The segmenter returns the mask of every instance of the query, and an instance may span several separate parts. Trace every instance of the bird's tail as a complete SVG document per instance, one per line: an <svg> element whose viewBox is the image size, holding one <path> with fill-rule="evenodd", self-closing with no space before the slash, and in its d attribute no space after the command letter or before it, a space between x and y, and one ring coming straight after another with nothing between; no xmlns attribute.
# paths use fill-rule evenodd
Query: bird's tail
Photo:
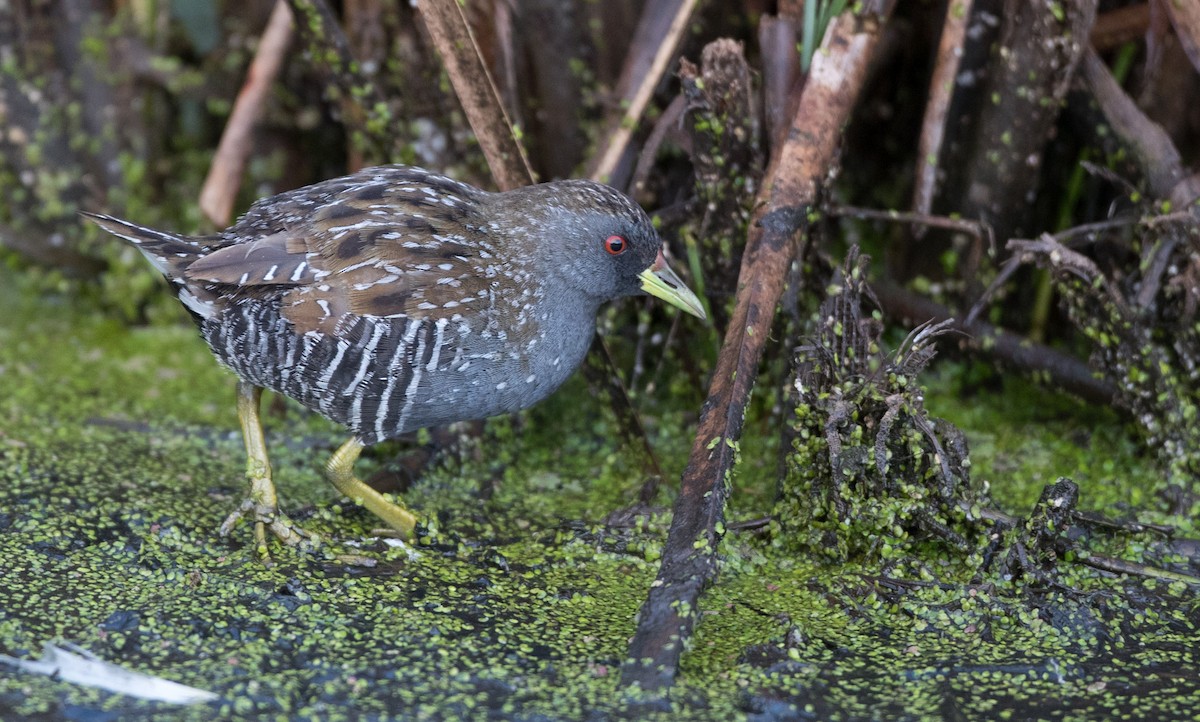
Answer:
<svg viewBox="0 0 1200 722"><path fill-rule="evenodd" d="M138 225L112 216L81 211L81 215L91 220L108 232L133 244L155 268L173 281L182 282L184 270L192 263L208 253L208 249L194 242L185 236L161 231Z"/></svg>

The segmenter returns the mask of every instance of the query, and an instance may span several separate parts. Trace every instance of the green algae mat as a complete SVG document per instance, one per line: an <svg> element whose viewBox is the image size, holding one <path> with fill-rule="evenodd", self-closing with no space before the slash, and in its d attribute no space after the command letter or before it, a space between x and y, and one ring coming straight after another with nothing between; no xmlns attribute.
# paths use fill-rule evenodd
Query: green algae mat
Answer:
<svg viewBox="0 0 1200 722"><path fill-rule="evenodd" d="M233 404L232 377L219 368L186 322L131 329L106 320L81 301L23 293L19 279L3 273L0 289L0 655L35 661L46 643L76 645L112 665L212 692L214 700L189 706L143 700L0 664L0 719L503 719L526 720L1191 719L1200 716L1200 612L1195 587L1178 580L1108 573L1066 560L1055 577L1028 582L978 574L980 559L916 542L876 565L823 564L768 540L751 520L770 510L776 466L770 442L755 450L751 435L772 436L769 423L750 421L717 583L702 597L701 617L669 701L646 700L620 685L619 670L669 522L664 514L643 516L626 528L607 528L600 520L636 498L641 473L619 448L613 422L578 379L533 413L491 422L477 446L423 474L404 496L431 524L411 546L375 537L369 515L337 497L317 475L320 462L341 440L341 431L291 405L276 403L266 417L268 439L285 510L325 542L312 552L275 548L271 567L258 560L246 525L221 538L216 529L241 498L243 461ZM967 399L957 390L964 368L946 365L928 378L927 407L961 425L973 447L974 478L990 481L992 497L1010 514L1026 515L1044 485L1065 474L1080 484L1083 507L1116 517L1175 526L1177 537L1200 537L1192 522L1156 511L1156 479L1117 420L1023 384ZM689 409L674 408L666 390L641 402L669 471L677 475L688 446ZM1162 559L1148 534L1119 531L1102 542L1110 556L1191 570L1186 559ZM402 447L391 444L368 461L384 466ZM669 509L670 483L658 500Z"/></svg>

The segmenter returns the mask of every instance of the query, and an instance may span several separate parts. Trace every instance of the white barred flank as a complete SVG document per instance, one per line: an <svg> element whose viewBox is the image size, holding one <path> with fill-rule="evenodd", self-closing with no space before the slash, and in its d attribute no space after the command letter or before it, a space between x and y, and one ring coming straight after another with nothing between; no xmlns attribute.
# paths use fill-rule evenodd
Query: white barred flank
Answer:
<svg viewBox="0 0 1200 722"><path fill-rule="evenodd" d="M228 306L218 319L202 321L200 331L218 359L245 380L295 399L301 404L353 430L362 442L370 444L434 423L447 422L455 407L431 410L426 403L430 393L425 379L436 379L457 356L447 320L359 318L350 321L345 333L336 336L316 333L295 334L281 314L279 303L252 300ZM440 398L454 403L457 393L447 393Z"/></svg>
<svg viewBox="0 0 1200 722"><path fill-rule="evenodd" d="M378 438L386 438L386 426L393 396L400 379L400 373L389 373L382 393L378 395L373 422L370 426ZM396 353L391 359L389 368L396 369L404 368L406 364L400 363L401 358L412 345L414 339L422 324L420 320L408 322L403 341L397 346ZM362 424L364 428L368 424Z"/></svg>

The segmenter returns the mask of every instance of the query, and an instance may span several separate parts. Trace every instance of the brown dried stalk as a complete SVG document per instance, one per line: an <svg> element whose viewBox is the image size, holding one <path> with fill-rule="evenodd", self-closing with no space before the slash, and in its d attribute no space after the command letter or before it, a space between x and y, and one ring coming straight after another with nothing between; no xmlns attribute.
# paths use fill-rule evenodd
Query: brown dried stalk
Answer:
<svg viewBox="0 0 1200 722"><path fill-rule="evenodd" d="M589 173L590 178L608 182L626 149L634 131L670 61L674 56L689 20L695 8L697 0L673 0L678 3L665 36L644 47L652 47L656 50L646 72L631 94L622 99L627 102L624 114L604 134L605 139L600 146L605 149L597 157ZM641 49L635 42L626 65L627 72L632 68L641 65L638 53ZM655 2L647 6L645 18L657 7Z"/></svg>
<svg viewBox="0 0 1200 722"><path fill-rule="evenodd" d="M1090 45L1099 52L1111 51L1127 43L1137 41L1146 33L1150 22L1150 9L1148 4L1137 4L1114 9L1098 14L1090 34Z"/></svg>
<svg viewBox="0 0 1200 722"><path fill-rule="evenodd" d="M1085 55L1080 68L1081 73L1116 136L1129 147L1153 194L1157 197L1171 200L1183 208L1200 193L1196 188L1196 180L1188 177L1181 155L1164 129L1145 115L1132 99L1126 94L1095 50L1089 50Z"/></svg>
<svg viewBox="0 0 1200 722"><path fill-rule="evenodd" d="M246 161L252 149L253 130L261 115L265 101L281 67L293 34L292 14L285 0L277 0L261 38L254 58L247 72L245 83L239 93L199 196L199 205L206 217L219 228L228 225Z"/></svg>
<svg viewBox="0 0 1200 722"><path fill-rule="evenodd" d="M1167 14L1175 31L1181 45L1193 66L1200 72L1200 4L1193 2L1177 2L1173 0L1164 0L1158 4Z"/></svg>
<svg viewBox="0 0 1200 722"><path fill-rule="evenodd" d="M930 81L929 96L923 119L918 151L918 165L913 204L915 212L925 214L930 213L937 188L937 171L948 120L948 114L958 75L969 17L972 11L973 0L951 0L947 8L938 48L936 64Z"/></svg>
<svg viewBox="0 0 1200 722"><path fill-rule="evenodd" d="M505 190L533 183L534 175L522 146L505 111L498 92L473 36L462 7L457 0L426 0L418 6L437 51L442 60L465 113L487 159L494 178L501 189Z"/></svg>
<svg viewBox="0 0 1200 722"><path fill-rule="evenodd" d="M846 12L829 25L821 51L816 56L784 144L777 147L767 171L747 241L740 277L743 282L722 347L687 468L684 473L658 577L641 609L640 620L623 669L623 682L654 694L660 693L673 684L682 650L697 620L699 595L716 573L716 550L722 534L721 525L745 410L787 271L798 250L797 234L806 224L808 211L817 201L817 188L828 172L845 125L860 92L880 33L880 23L890 14L893 0L878 0L860 15Z"/></svg>

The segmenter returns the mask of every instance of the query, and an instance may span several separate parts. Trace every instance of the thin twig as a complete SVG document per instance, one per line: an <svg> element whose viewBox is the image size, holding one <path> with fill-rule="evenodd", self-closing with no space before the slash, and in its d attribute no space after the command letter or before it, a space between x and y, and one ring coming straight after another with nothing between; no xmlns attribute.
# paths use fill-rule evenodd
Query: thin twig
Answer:
<svg viewBox="0 0 1200 722"><path fill-rule="evenodd" d="M1107 556L1090 553L1077 553L1076 559L1079 563L1107 572L1173 581L1183 582L1192 585L1200 585L1200 577L1195 576Z"/></svg>
<svg viewBox="0 0 1200 722"><path fill-rule="evenodd" d="M524 150L505 111L500 95L473 36L462 6L457 0L423 0L418 7L470 124L487 159L494 178L500 188L506 190L534 183L534 174Z"/></svg>
<svg viewBox="0 0 1200 722"><path fill-rule="evenodd" d="M965 35L974 0L951 0L947 7L937 53L937 60L930 83L928 96L918 148L918 168L914 194L913 207L916 212L923 214L930 213L937 188L937 171L947 124L950 103L953 96L963 51ZM925 230L919 225L915 232L919 237Z"/></svg>
<svg viewBox="0 0 1200 722"><path fill-rule="evenodd" d="M834 216L847 216L855 218L887 221L933 227L964 233L972 236L989 248L993 248L995 241L991 227L985 223L974 220L934 215L923 212L907 212L872 209L850 206L835 206L828 207L827 214Z"/></svg>
<svg viewBox="0 0 1200 722"><path fill-rule="evenodd" d="M696 5L697 0L682 0L679 5L666 35L657 46L658 50L648 70L630 98L624 113L616 127L610 129L606 140L603 144L604 149L589 174L592 179L608 181L625 151L630 139L670 61L674 56Z"/></svg>
<svg viewBox="0 0 1200 722"><path fill-rule="evenodd" d="M1151 193L1160 198L1168 198L1185 176L1182 158L1171 139L1162 127L1147 117L1124 91L1095 51L1090 49L1084 55L1081 67L1082 75L1115 134L1130 147L1149 184Z"/></svg>
<svg viewBox="0 0 1200 722"><path fill-rule="evenodd" d="M207 218L216 226L224 227L228 225L246 161L252 149L253 130L259 119L270 89L279 72L292 37L293 26L292 13L285 0L277 0L271 14L225 128L199 197L199 206Z"/></svg>

